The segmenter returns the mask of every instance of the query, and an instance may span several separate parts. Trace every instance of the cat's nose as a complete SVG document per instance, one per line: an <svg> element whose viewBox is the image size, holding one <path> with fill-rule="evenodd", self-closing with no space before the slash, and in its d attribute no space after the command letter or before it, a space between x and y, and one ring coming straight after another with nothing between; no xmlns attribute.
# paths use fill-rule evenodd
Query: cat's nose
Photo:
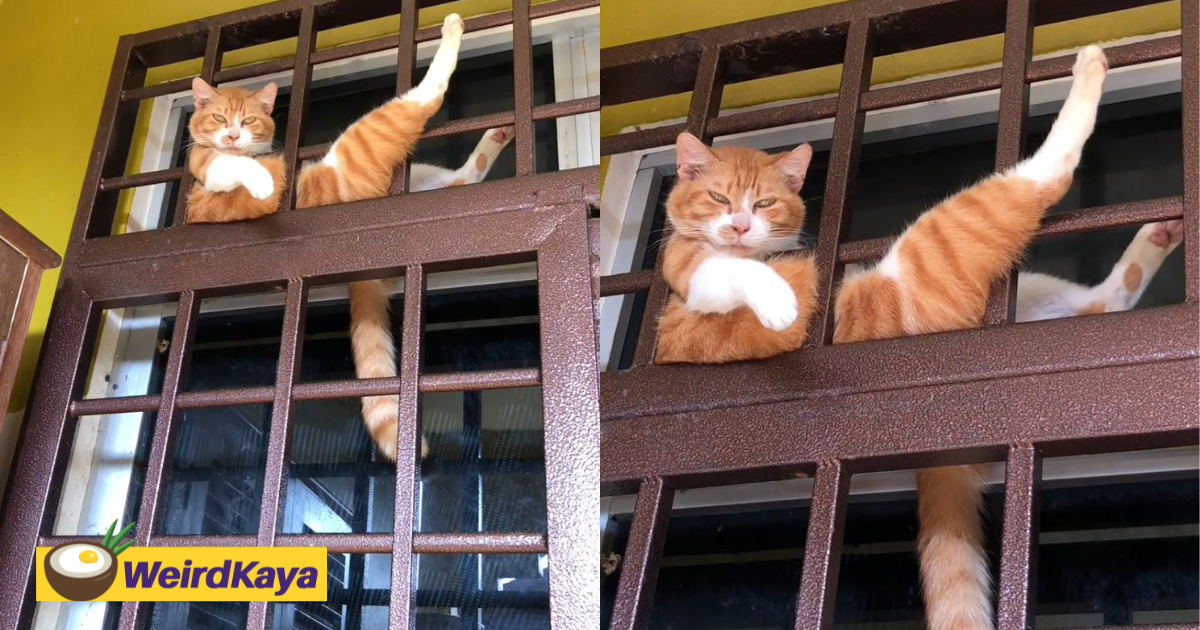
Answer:
<svg viewBox="0 0 1200 630"><path fill-rule="evenodd" d="M227 133L228 137L233 140L237 140L240 136L240 130L237 128L230 128Z"/></svg>
<svg viewBox="0 0 1200 630"><path fill-rule="evenodd" d="M743 235L748 232L750 227L749 224L740 224L735 222L731 226L735 232L739 235Z"/></svg>

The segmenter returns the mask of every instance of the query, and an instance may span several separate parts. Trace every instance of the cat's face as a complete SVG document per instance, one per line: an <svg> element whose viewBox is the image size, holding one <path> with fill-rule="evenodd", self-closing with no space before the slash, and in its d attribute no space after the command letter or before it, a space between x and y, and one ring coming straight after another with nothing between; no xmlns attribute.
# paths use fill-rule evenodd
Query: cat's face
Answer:
<svg viewBox="0 0 1200 630"><path fill-rule="evenodd" d="M223 152L241 155L247 154L252 155L269 152L274 135L275 125L270 115L272 111L278 88L273 82L254 93L235 87L216 89L197 77L193 82L196 109L188 126L193 140L196 144L213 148Z"/></svg>
<svg viewBox="0 0 1200 630"><path fill-rule="evenodd" d="M677 140L678 181L667 200L668 216L677 235L707 242L720 250L739 255L750 256L765 252L786 250L794 247L804 221L804 205L798 195L812 155L812 148L805 143L788 154L772 155L745 147L709 148L689 133L682 133Z"/></svg>

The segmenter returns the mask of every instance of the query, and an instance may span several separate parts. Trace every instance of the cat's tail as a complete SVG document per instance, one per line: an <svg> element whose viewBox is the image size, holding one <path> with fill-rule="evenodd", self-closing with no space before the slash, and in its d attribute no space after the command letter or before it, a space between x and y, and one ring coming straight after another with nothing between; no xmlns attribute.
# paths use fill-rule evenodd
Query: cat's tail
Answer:
<svg viewBox="0 0 1200 630"><path fill-rule="evenodd" d="M332 175L320 175L331 185L336 184L338 201L352 201L388 195L395 169L409 157L424 130L426 123L439 109L456 65L463 32L463 20L456 14L450 14L443 22L441 42L427 71L420 84L362 117L348 128L334 143L324 158L312 168L328 167Z"/></svg>
<svg viewBox="0 0 1200 630"><path fill-rule="evenodd" d="M357 377L361 379L396 377L395 346L390 321L390 292L387 282L382 279L350 283L351 329L351 342ZM362 410L364 425L382 454L390 460L396 460L399 403L397 395L367 396L362 398ZM422 457L426 456L428 448L426 442L422 438Z"/></svg>
<svg viewBox="0 0 1200 630"><path fill-rule="evenodd" d="M983 544L984 540L981 513L984 472L981 466L956 466L917 470L920 526L918 540L918 547L928 630L993 630L991 580Z"/></svg>

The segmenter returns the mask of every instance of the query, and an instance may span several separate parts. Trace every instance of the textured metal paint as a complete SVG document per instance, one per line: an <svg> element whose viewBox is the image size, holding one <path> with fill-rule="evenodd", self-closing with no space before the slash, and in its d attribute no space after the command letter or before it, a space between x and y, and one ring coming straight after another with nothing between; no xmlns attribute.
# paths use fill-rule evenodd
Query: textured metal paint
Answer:
<svg viewBox="0 0 1200 630"><path fill-rule="evenodd" d="M795 630L827 630L832 627L834 606L840 567L841 550L851 475L839 461L829 461L819 465L815 474L801 580L796 607Z"/></svg>
<svg viewBox="0 0 1200 630"><path fill-rule="evenodd" d="M649 622L657 576L674 496L674 489L670 487L660 478L651 478L643 481L637 491L637 498L627 546L622 561L622 566L610 626L610 630L644 630Z"/></svg>
<svg viewBox="0 0 1200 630"><path fill-rule="evenodd" d="M596 627L600 616L599 494L596 488L600 473L598 387L598 372L590 254L588 244L588 207L580 202L566 213L558 227L538 248L538 295L542 365L542 384L547 496L547 526L549 561L550 618L552 630L571 630Z"/></svg>
<svg viewBox="0 0 1200 630"><path fill-rule="evenodd" d="M1012 446L1007 456L1005 472L1003 526L997 610L997 630L1031 630L1034 626L1037 591L1036 587L1040 498L1042 471L1042 458L1036 447L1026 443Z"/></svg>
<svg viewBox="0 0 1200 630"><path fill-rule="evenodd" d="M287 287L272 412L267 438L267 451L262 482L262 493L257 541L257 546L272 546L276 544L279 522L286 499L287 476L292 430L292 414L294 407L293 388L300 374L305 322L307 309L308 286L304 279L290 279ZM246 628L263 630L271 624L274 607L265 602L250 602Z"/></svg>
<svg viewBox="0 0 1200 630"><path fill-rule="evenodd" d="M696 411L602 423L602 494L628 493L640 479L658 475L684 486L750 482L792 477L798 469L832 458L843 461L853 473L1002 460L1008 445L1024 441L1038 445L1047 456L1146 449L1195 444L1200 436L1200 412L1194 403L1200 396L1200 362L1196 358L927 386ZM1065 338L1046 352L1077 343ZM717 391L729 395L737 385L730 383Z"/></svg>
<svg viewBox="0 0 1200 630"><path fill-rule="evenodd" d="M1035 0L1008 0L1002 65L995 166L995 172L1003 172L1013 167L1020 161L1024 148L1029 95L1029 86L1026 77L1033 50ZM983 317L984 325L1007 324L1015 319L1017 281L1015 268L1008 273L992 282Z"/></svg>
<svg viewBox="0 0 1200 630"><path fill-rule="evenodd" d="M833 303L834 287L840 279L842 269L836 259L837 248L849 226L865 117L859 106L860 96L869 86L874 58L874 29L869 18L860 17L851 22L847 41L830 153L827 178L816 250L817 279L815 307L805 345L810 347L829 343L833 334Z"/></svg>
<svg viewBox="0 0 1200 630"><path fill-rule="evenodd" d="M213 26L208 29L200 76L200 78L211 85L215 85L215 74L220 68L222 56L222 32L220 26ZM173 226L183 225L186 221L188 208L187 203L194 179L189 170L181 167L179 187L177 193L176 211L173 217ZM100 226L92 225L93 234L101 235ZM102 179L100 188L104 189L104 183ZM285 195L280 198L285 199Z"/></svg>

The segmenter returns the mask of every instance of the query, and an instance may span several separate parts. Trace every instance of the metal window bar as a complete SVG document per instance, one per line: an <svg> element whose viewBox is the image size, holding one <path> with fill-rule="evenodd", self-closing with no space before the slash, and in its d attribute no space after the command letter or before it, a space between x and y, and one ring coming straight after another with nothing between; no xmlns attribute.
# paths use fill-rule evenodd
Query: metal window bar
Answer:
<svg viewBox="0 0 1200 630"><path fill-rule="evenodd" d="M864 117L868 111L997 89L1002 93L996 162L999 170L1020 161L1030 82L1071 76L1074 54L1031 61L1033 27L1148 4L1140 0L1108 0L1089 4L1051 0L974 0L966 13L963 0L858 0L605 50L602 68L605 106L688 91L695 85L688 121L602 138L601 154L610 155L670 145L681 130L715 137L836 116L817 252L820 302L806 349L750 365L649 366L666 289L656 269L600 277L601 297L650 291L647 303L633 368L601 374L602 495L639 493L612 616L614 629L635 630L647 627L673 489L789 478L801 473L817 474L794 628L815 630L831 627L848 484L853 473L990 461L1008 462L997 615L1002 630L1028 629L1033 621L1041 462L1043 457L1197 444L1200 421L1194 402L1200 392L1195 328L1200 324L1200 267L1195 236L1200 228L1200 7L1182 3L1182 33L1105 49L1112 68L1182 57L1184 195L1062 213L1044 219L1039 235L1068 234L1184 218L1186 302L1175 306L1012 326L986 326L1013 321L1013 278L993 286L984 328L833 346L829 299L843 265L881 258L893 239L843 242ZM1003 66L901 85L869 88L872 57L998 33L1005 34ZM729 83L840 63L844 67L839 95L740 113L704 112L698 97ZM714 80L711 70L716 50L738 51L738 63ZM819 31L820 37L796 37L796 32ZM1197 630L1197 624L1180 624L1174 630Z"/></svg>
<svg viewBox="0 0 1200 630"><path fill-rule="evenodd" d="M598 96L532 107L531 20L598 6L598 0L562 0L535 5L519 1L512 11L466 20L466 31L513 24L515 52L516 111L435 125L426 136L465 133L504 123L518 125L517 150L525 165L513 179L291 212L295 195L289 192L286 210L260 221L216 226L186 225L183 202L174 227L111 237L116 190L179 180L183 199L189 177L183 168L123 176L139 100L186 89L191 78L144 87L147 68L204 55L201 77L216 83L292 69L294 76L284 154L290 171L318 150L299 146L313 64L396 47L399 91L411 86L416 44L440 38L440 28L416 28L417 10L440 2L403 0L400 34L316 52L317 31L396 14L394 3L287 0L120 39L44 348L42 362L2 518L7 542L0 554L15 578L0 585L0 628L23 627L33 619L33 548L83 537L50 536L79 416L115 413L157 412L136 535L139 546L325 546L333 553L392 553L391 628L409 628L417 605L412 571L414 554L549 554L551 628L568 630L576 620L599 618L594 479L599 475L598 376L594 353L577 339L596 337L589 239L589 204L599 197L599 168L533 174L533 121L599 111ZM546 533L414 533L419 471L419 394L423 393L540 386L543 393L547 491ZM398 393L401 403L394 534L283 534L278 531L285 489L294 402ZM258 531L254 535L182 536L160 534L162 495L173 454L173 440L184 410L247 403L273 403ZM538 261L541 368L426 375L419 372L427 273L524 261ZM308 290L315 285L401 274L406 282L398 377L298 384ZM205 297L287 286L276 385L201 392L183 392L200 302ZM179 306L161 394L85 401L83 393L103 309L176 301ZM222 52L299 36L295 56L223 71ZM147 620L148 607L132 602L121 607L120 628L131 630ZM274 607L251 603L248 628L269 628Z"/></svg>

